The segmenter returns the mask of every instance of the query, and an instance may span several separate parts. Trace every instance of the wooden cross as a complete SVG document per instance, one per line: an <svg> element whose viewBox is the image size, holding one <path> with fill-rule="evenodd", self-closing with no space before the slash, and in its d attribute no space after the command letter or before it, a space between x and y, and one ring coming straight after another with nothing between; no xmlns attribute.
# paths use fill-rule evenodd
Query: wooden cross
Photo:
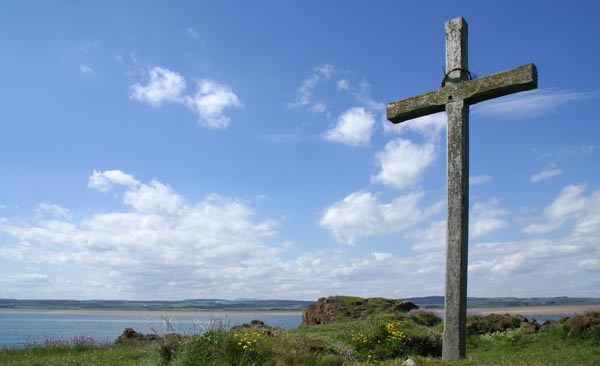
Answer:
<svg viewBox="0 0 600 366"><path fill-rule="evenodd" d="M537 88L537 71L535 65L531 63L485 77L473 79L468 69L467 36L467 23L461 16L445 22L446 56L446 74L441 88L427 93L387 104L387 119L395 124L408 120L445 110L447 117L447 212L445 310L442 357L448 359L464 358L466 354L466 311L467 299L469 172L468 155L469 105L490 99L518 92Z"/></svg>

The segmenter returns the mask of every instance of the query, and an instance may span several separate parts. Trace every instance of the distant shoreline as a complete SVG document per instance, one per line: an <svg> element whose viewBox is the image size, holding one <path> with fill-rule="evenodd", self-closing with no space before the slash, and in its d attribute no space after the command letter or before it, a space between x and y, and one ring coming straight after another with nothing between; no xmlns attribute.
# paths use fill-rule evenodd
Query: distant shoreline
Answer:
<svg viewBox="0 0 600 366"><path fill-rule="evenodd" d="M600 307L600 304L589 304L585 305L550 305L528 306L495 307L485 307L467 308L467 314L474 314L487 315L492 313L511 314L519 314L523 315L527 314L538 315L565 314L570 314L581 313L589 309ZM444 309L427 309L439 314L443 314Z"/></svg>
<svg viewBox="0 0 600 366"><path fill-rule="evenodd" d="M271 316L302 315L302 311L285 311L255 310L243 311L235 310L231 311L223 310L214 311L210 310L141 310L97 309L61 309L55 308L51 309L35 308L0 308L0 313L39 313L69 315L109 315L160 316L228 316L245 316L264 315Z"/></svg>
<svg viewBox="0 0 600 366"><path fill-rule="evenodd" d="M157 316L214 316L221 317L229 315L232 316L287 316L294 315L301 316L303 311L293 310L250 310L246 311L234 310L147 310L136 309L134 310L110 309L66 309L54 308L48 309L32 307L33 308L0 308L0 313L39 313L69 315L112 315ZM570 314L581 313L591 308L600 307L600 304L588 304L584 305L541 305L535 306L485 307L467 308L468 314L475 314L486 315L492 313L527 314L539 315L558 314ZM425 308L438 314L443 315L443 309L438 308L432 309Z"/></svg>
<svg viewBox="0 0 600 366"><path fill-rule="evenodd" d="M467 309L467 312L471 314L477 314L486 315L492 313L528 314L537 314L541 315L556 314L568 314L581 313L595 307L600 307L600 303L595 305L591 304L589 305L559 305L537 306L503 307L477 308Z"/></svg>

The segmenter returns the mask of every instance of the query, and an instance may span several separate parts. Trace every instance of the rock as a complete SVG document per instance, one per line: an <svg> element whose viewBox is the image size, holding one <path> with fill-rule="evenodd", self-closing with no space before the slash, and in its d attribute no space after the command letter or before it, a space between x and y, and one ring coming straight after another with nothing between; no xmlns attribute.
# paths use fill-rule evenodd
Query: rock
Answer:
<svg viewBox="0 0 600 366"><path fill-rule="evenodd" d="M411 302L382 298L366 298L343 296L331 296L333 297L321 298L314 304L310 304L303 314L302 325L307 325L328 324L340 321L363 319L382 314L391 314L406 313L413 309L418 309L418 306Z"/></svg>
<svg viewBox="0 0 600 366"><path fill-rule="evenodd" d="M155 334L146 334L140 333L131 328L125 328L123 332L117 339L114 343L121 344L143 344L148 343L155 342L161 339L161 337Z"/></svg>
<svg viewBox="0 0 600 366"><path fill-rule="evenodd" d="M523 327L534 332L539 330L540 328L539 324L533 319L529 320L521 315L517 314L513 315L509 314L497 314L493 313L485 316L475 316L469 317L466 327L467 327L467 334L482 334L500 332L510 329L515 329Z"/></svg>
<svg viewBox="0 0 600 366"><path fill-rule="evenodd" d="M401 365L404 366L417 366L417 364L412 358L408 358L408 359L404 361Z"/></svg>
<svg viewBox="0 0 600 366"><path fill-rule="evenodd" d="M272 336L280 328L276 328L266 325L262 320L253 320L249 323L244 323L240 325L233 326L231 329L232 332L236 332L252 330L256 331L264 335Z"/></svg>
<svg viewBox="0 0 600 366"><path fill-rule="evenodd" d="M408 312L409 318L411 320L418 324L430 327L434 326L442 322L442 319L437 316L434 312L428 310L422 309L413 309Z"/></svg>
<svg viewBox="0 0 600 366"><path fill-rule="evenodd" d="M581 331L587 329L597 329L600 325L600 319L596 318L589 317L582 315L576 315L572 317L565 320L563 327L568 331Z"/></svg>

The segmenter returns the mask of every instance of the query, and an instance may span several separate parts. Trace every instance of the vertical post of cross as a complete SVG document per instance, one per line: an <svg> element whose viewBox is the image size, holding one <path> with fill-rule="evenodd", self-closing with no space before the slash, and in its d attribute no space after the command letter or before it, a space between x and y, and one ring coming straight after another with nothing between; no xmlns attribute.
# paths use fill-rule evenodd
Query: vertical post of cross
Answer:
<svg viewBox="0 0 600 366"><path fill-rule="evenodd" d="M443 339L443 358L448 359L464 358L466 354L466 317L467 295L468 241L469 173L468 149L469 139L469 106L462 98L454 100L450 92L446 100L447 128L447 224L446 242L447 250L446 264L445 309ZM445 23L446 45L446 76L445 81L451 89L453 84L468 79L467 24L461 16Z"/></svg>

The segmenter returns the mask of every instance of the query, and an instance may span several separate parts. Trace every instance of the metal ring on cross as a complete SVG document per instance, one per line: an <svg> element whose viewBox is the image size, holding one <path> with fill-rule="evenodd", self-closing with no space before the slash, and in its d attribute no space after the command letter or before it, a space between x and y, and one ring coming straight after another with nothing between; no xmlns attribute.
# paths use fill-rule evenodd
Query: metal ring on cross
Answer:
<svg viewBox="0 0 600 366"><path fill-rule="evenodd" d="M476 75L471 72L467 69L463 68L453 68L453 69L449 71L445 74L443 79L441 83L441 87L444 87L446 83L446 82L449 78L449 76L452 72L457 71L466 72L467 74L468 80L472 80L472 79L476 78Z"/></svg>

